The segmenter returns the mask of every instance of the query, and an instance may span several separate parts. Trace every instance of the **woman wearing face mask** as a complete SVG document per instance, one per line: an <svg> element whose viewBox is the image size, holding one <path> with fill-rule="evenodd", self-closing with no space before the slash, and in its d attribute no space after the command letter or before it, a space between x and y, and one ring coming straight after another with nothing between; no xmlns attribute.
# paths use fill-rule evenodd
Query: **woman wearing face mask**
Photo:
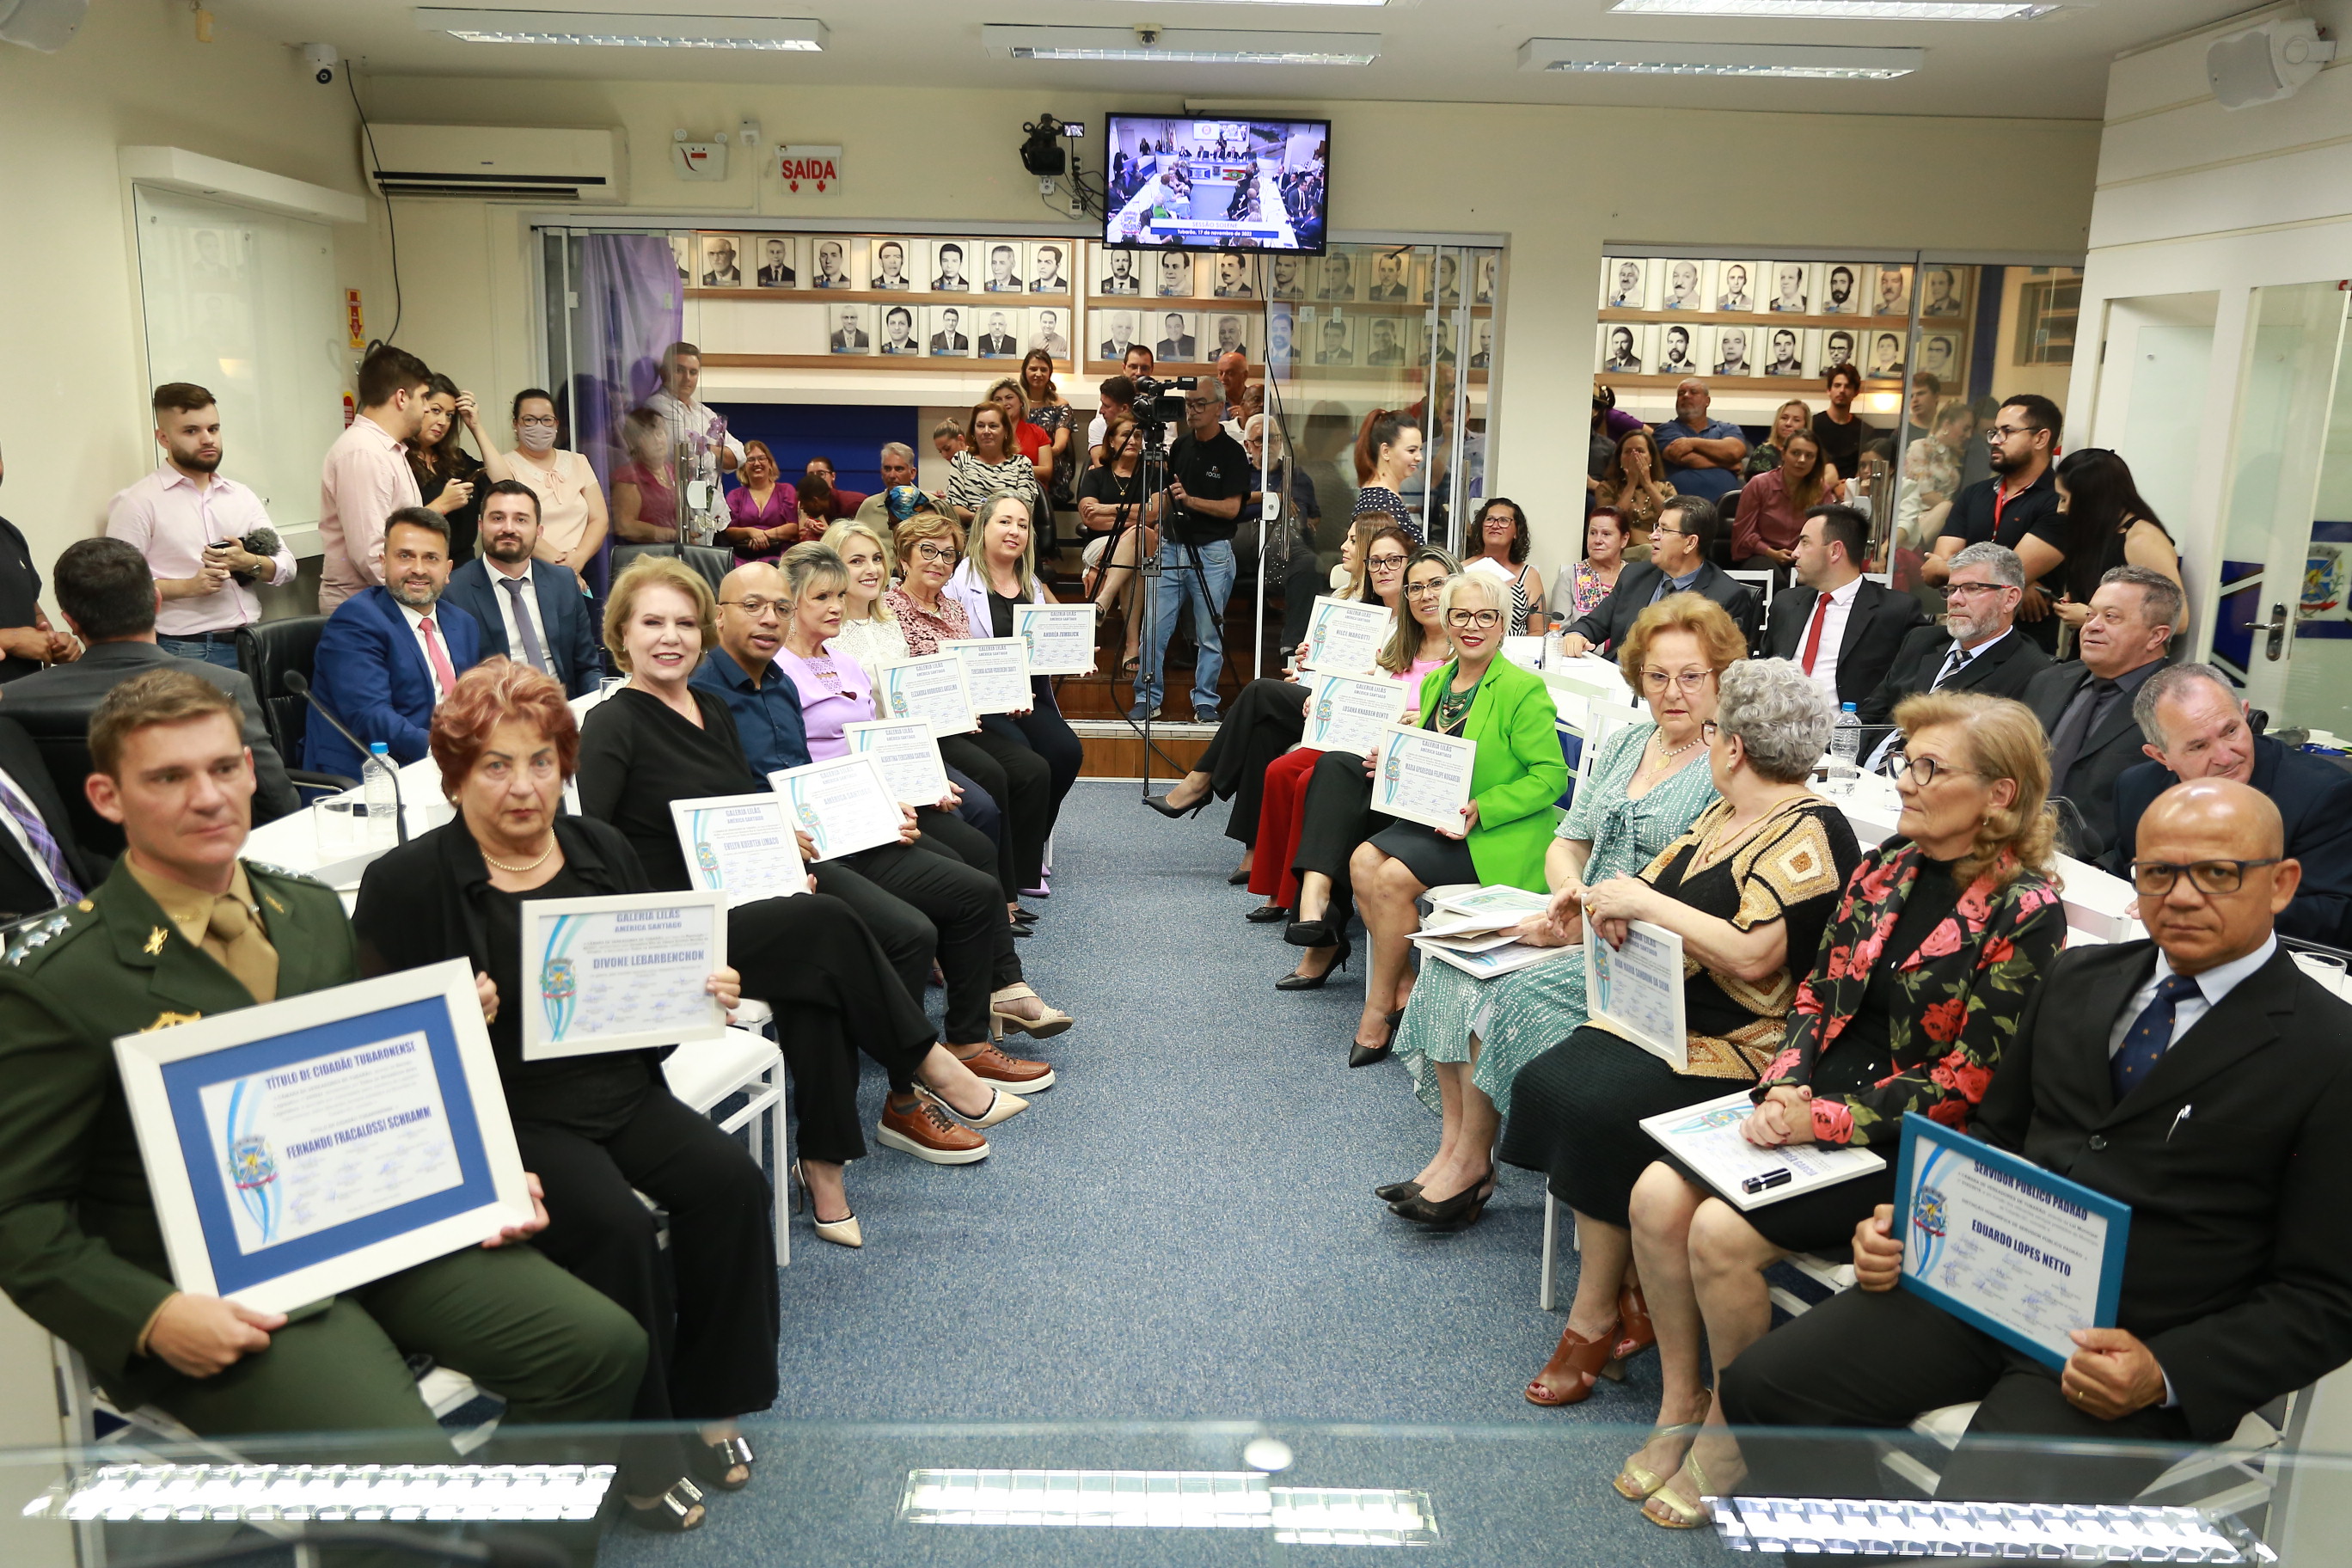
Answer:
<svg viewBox="0 0 2352 1568"><path fill-rule="evenodd" d="M444 516L449 523L451 561L460 563L474 557L481 508L476 493L488 484L509 478L506 464L492 444L482 437L478 409L471 394L460 391L447 376L436 374L429 382L423 423L407 456L425 505ZM486 457L478 463L458 442L459 426L473 432Z"/></svg>
<svg viewBox="0 0 2352 1568"><path fill-rule="evenodd" d="M535 557L582 574L602 551L610 525L604 497L585 458L558 447L559 425L551 395L540 388L528 388L515 395L510 410L518 448L504 457L509 476L530 488L540 501L541 530ZM494 456L492 444L484 437L485 469Z"/></svg>

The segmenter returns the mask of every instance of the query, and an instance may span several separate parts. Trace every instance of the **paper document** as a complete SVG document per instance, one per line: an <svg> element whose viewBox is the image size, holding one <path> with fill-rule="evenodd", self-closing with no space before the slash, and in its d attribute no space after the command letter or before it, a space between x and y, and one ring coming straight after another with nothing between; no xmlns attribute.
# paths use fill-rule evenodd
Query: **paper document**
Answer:
<svg viewBox="0 0 2352 1568"><path fill-rule="evenodd" d="M527 1062L721 1037L725 1014L707 990L708 978L725 964L726 916L723 899L716 893L655 893L529 900L522 904L522 973L528 994L510 1004L523 1007L522 1056Z"/></svg>
<svg viewBox="0 0 2352 1568"><path fill-rule="evenodd" d="M898 840L904 817L874 758L855 753L771 773L770 782L785 805L786 822L811 837L818 861L829 860Z"/></svg>
<svg viewBox="0 0 2352 1568"><path fill-rule="evenodd" d="M1685 1020L1684 961L1681 937L1649 921L1630 921L1622 947L1613 947L1601 936L1594 922L1587 921L1584 947L1589 1021L1618 1034L1667 1062L1678 1072L1687 1070L1687 1037Z"/></svg>
<svg viewBox="0 0 2352 1568"><path fill-rule="evenodd" d="M899 802L909 806L934 806L948 795L950 784L937 741L925 720L911 719L846 722L843 728L855 754L868 755L879 765L885 780Z"/></svg>
<svg viewBox="0 0 2352 1568"><path fill-rule="evenodd" d="M671 803L672 816L696 888L722 893L728 909L767 899L794 896L807 891L806 876L793 833L785 823L782 799L772 791L729 796L680 799Z"/></svg>
<svg viewBox="0 0 2352 1568"><path fill-rule="evenodd" d="M980 726L963 675L962 662L951 654L939 653L921 658L882 665L877 672L876 711L879 718L922 717L930 722L935 736L967 734Z"/></svg>
<svg viewBox="0 0 2352 1568"><path fill-rule="evenodd" d="M1406 710L1412 689L1384 677L1375 679L1325 672L1307 674L1308 689L1301 744L1317 750L1363 754L1375 746Z"/></svg>
<svg viewBox="0 0 2352 1568"><path fill-rule="evenodd" d="M1091 601L1074 604L1017 604L1013 610L1013 637L1024 644L1029 675L1092 675L1096 667L1096 612Z"/></svg>
<svg viewBox="0 0 2352 1568"><path fill-rule="evenodd" d="M1874 1151L1810 1143L1765 1148L1748 1142L1739 1129L1755 1109L1748 1091L1740 1090L1716 1100L1643 1120L1640 1127L1727 1201L1744 1212L1885 1168L1885 1160ZM1770 1184L1749 1190L1749 1181Z"/></svg>
<svg viewBox="0 0 2352 1568"><path fill-rule="evenodd" d="M961 662L973 712L982 714L1023 711L1031 709L1035 701L1024 644L1018 637L948 640L940 645L942 651L953 655Z"/></svg>
<svg viewBox="0 0 2352 1568"><path fill-rule="evenodd" d="M1507 885L1490 885L1472 892L1433 900L1436 909L1465 917L1522 919L1528 915L1543 913L1549 904L1551 895Z"/></svg>
<svg viewBox="0 0 2352 1568"><path fill-rule="evenodd" d="M1467 805L1476 754L1475 742L1405 724L1391 724L1380 742L1380 757L1371 805L1373 811L1460 836L1465 827L1463 808Z"/></svg>
<svg viewBox="0 0 2352 1568"><path fill-rule="evenodd" d="M1577 957L1580 951L1574 946L1538 947L1514 942L1478 952L1464 952L1438 945L1423 945L1423 952L1478 979L1490 979L1542 964Z"/></svg>
<svg viewBox="0 0 2352 1568"><path fill-rule="evenodd" d="M1381 603L1317 596L1312 606L1303 670L1370 677L1376 674L1378 655L1393 627L1394 613Z"/></svg>

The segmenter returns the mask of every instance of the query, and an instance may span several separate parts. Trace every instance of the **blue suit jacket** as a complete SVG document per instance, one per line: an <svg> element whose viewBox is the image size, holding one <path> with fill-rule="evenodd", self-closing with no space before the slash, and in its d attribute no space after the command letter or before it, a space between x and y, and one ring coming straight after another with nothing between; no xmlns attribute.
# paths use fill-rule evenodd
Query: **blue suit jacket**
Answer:
<svg viewBox="0 0 2352 1568"><path fill-rule="evenodd" d="M379 584L348 599L331 615L318 645L310 680L316 698L364 742L384 741L395 764L418 761L426 754L434 702L433 677L399 604ZM363 760L331 726L313 713L305 727L304 767L357 779ZM481 632L472 615L443 599L434 614L457 673L461 674L482 658Z"/></svg>
<svg viewBox="0 0 2352 1568"><path fill-rule="evenodd" d="M603 676L603 654L589 600L578 591L576 580L568 570L536 562L531 580L553 672L570 697L583 696L598 689ZM494 584L488 564L477 558L455 568L444 595L444 603L454 604L469 614L478 625L482 640L481 657L520 657L508 644L502 604L505 591Z"/></svg>
<svg viewBox="0 0 2352 1568"><path fill-rule="evenodd" d="M2340 946L2352 940L2352 773L2266 736L2256 739L2254 769L2249 784L2273 802L2283 818L2284 854L2300 861L2304 877L2296 896L2274 921L2280 933ZM2180 781L2163 763L2149 761L2123 771L2115 784L2116 844L2105 864L2124 876L2135 853L2137 821L2159 793Z"/></svg>

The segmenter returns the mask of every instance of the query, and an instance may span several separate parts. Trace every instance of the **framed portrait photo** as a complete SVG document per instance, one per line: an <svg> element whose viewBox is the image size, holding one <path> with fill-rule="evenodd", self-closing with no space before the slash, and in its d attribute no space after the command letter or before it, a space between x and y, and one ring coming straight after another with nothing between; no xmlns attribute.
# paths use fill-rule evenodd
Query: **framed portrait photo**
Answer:
<svg viewBox="0 0 2352 1568"><path fill-rule="evenodd" d="M1867 346L1866 353L1860 362L1865 379L1900 379L1905 374L1904 331L1891 325L1871 326L1864 334Z"/></svg>
<svg viewBox="0 0 2352 1568"><path fill-rule="evenodd" d="M1659 300L1654 308L1664 310L1702 311L1710 308L1705 279L1706 263L1689 258L1666 258L1654 263L1663 282Z"/></svg>
<svg viewBox="0 0 2352 1568"><path fill-rule="evenodd" d="M1764 264L1746 259L1730 259L1716 263L1712 294L1714 310L1722 312L1752 313L1758 310L1758 283Z"/></svg>
<svg viewBox="0 0 2352 1568"><path fill-rule="evenodd" d="M1598 330L1598 351L1599 369L1604 373L1638 374L1645 374L1654 357L1652 346L1656 341L1654 326L1637 323L1618 322L1601 324Z"/></svg>
<svg viewBox="0 0 2352 1568"><path fill-rule="evenodd" d="M1726 378L1754 376L1756 373L1757 328L1742 324L1724 324L1708 329L1709 342L1707 376Z"/></svg>
<svg viewBox="0 0 2352 1568"><path fill-rule="evenodd" d="M1395 315L1378 314L1368 317L1364 335L1365 346L1361 363L1368 366L1400 367L1408 363L1408 334L1414 319Z"/></svg>
<svg viewBox="0 0 2352 1568"><path fill-rule="evenodd" d="M1303 341L1303 351L1318 366L1352 367L1357 362L1354 331L1356 321L1339 309L1309 307L1299 313L1299 331Z"/></svg>
<svg viewBox="0 0 2352 1568"><path fill-rule="evenodd" d="M1603 308L1642 310L1653 308L1650 296L1651 263L1643 258L1604 258L1601 303Z"/></svg>
<svg viewBox="0 0 2352 1568"><path fill-rule="evenodd" d="M223 1296L261 1311L289 1310L467 1247L531 1218L533 1210L469 963L457 959L117 1039L113 1047L175 1285L187 1293Z"/></svg>
<svg viewBox="0 0 2352 1568"><path fill-rule="evenodd" d="M1297 301L1306 300L1309 293L1309 273L1314 258L1292 254L1275 254L1265 258L1265 293L1269 300Z"/></svg>
<svg viewBox="0 0 2352 1568"><path fill-rule="evenodd" d="M1370 279L1364 298L1373 302L1403 304L1412 301L1416 294L1410 276L1413 258L1412 249L1406 247L1379 246L1370 248Z"/></svg>
<svg viewBox="0 0 2352 1568"><path fill-rule="evenodd" d="M1187 363L1202 363L1198 333L1200 318L1198 312L1172 310L1155 310L1145 312L1144 321L1148 327L1155 362Z"/></svg>
<svg viewBox="0 0 2352 1568"><path fill-rule="evenodd" d="M839 237L824 236L813 239L810 287L824 289L849 289L856 287L852 267L852 251L849 240Z"/></svg>
<svg viewBox="0 0 2352 1568"><path fill-rule="evenodd" d="M1092 311L1089 331L1090 358L1114 363L1122 361L1131 346L1139 341L1139 321L1143 313L1133 308L1096 309Z"/></svg>
<svg viewBox="0 0 2352 1568"><path fill-rule="evenodd" d="M1492 318L1476 318L1472 323L1473 351L1467 363L1467 368L1481 371L1491 369L1494 356L1494 334L1495 323Z"/></svg>
<svg viewBox="0 0 2352 1568"><path fill-rule="evenodd" d="M677 270L678 281L682 285L691 285L698 276L696 240L693 235L673 233L667 237Z"/></svg>
<svg viewBox="0 0 2352 1568"><path fill-rule="evenodd" d="M1694 323L1669 321L1654 329L1654 374L1685 376L1706 374L1706 329Z"/></svg>
<svg viewBox="0 0 2352 1568"><path fill-rule="evenodd" d="M929 289L933 291L961 293L973 290L974 242L957 239L940 239L930 242L927 269Z"/></svg>
<svg viewBox="0 0 2352 1568"><path fill-rule="evenodd" d="M1171 249L1145 257L1142 263L1148 269L1151 294L1162 298L1190 298L1195 294L1195 258L1191 253Z"/></svg>
<svg viewBox="0 0 2352 1568"><path fill-rule="evenodd" d="M1856 363L1856 343L1861 334L1859 329L1842 327L1811 330L1807 335L1805 355L1812 374L1822 377L1838 365Z"/></svg>
<svg viewBox="0 0 2352 1568"><path fill-rule="evenodd" d="M873 353L874 306L840 303L824 306L823 320L827 331L828 351L835 354L861 355Z"/></svg>
<svg viewBox="0 0 2352 1568"><path fill-rule="evenodd" d="M1820 281L1815 314L1859 314L1864 310L1862 289L1864 268L1862 264L1831 262L1818 264Z"/></svg>
<svg viewBox="0 0 2352 1568"><path fill-rule="evenodd" d="M919 306L896 302L879 306L880 324L876 348L877 353L886 356L911 357L921 355L923 348L919 329Z"/></svg>
<svg viewBox="0 0 2352 1568"><path fill-rule="evenodd" d="M1266 342L1264 361L1269 374L1279 377L1292 374L1297 362L1300 325L1299 313L1295 306L1277 301L1268 307L1265 317Z"/></svg>
<svg viewBox="0 0 2352 1568"><path fill-rule="evenodd" d="M1912 269L1909 266L1881 265L1874 268L1873 315L1908 318L1911 304Z"/></svg>
<svg viewBox="0 0 2352 1568"><path fill-rule="evenodd" d="M770 234L757 237L751 245L751 258L755 268L754 284L761 289L792 289L797 287L798 270L797 259L798 241L795 236Z"/></svg>
<svg viewBox="0 0 2352 1568"><path fill-rule="evenodd" d="M1357 299L1356 287L1355 256L1350 252L1334 247L1319 259L1309 263L1315 300L1327 302L1352 302Z"/></svg>
<svg viewBox="0 0 2352 1568"><path fill-rule="evenodd" d="M1459 254L1451 250L1442 250L1433 259L1433 266L1424 268L1419 300L1423 303L1434 302L1447 307L1461 302L1463 281L1461 275L1462 262Z"/></svg>
<svg viewBox="0 0 2352 1568"><path fill-rule="evenodd" d="M1770 261L1758 264L1761 274L1763 295L1761 309L1770 314L1806 314L1815 296L1812 266L1801 261Z"/></svg>
<svg viewBox="0 0 2352 1568"><path fill-rule="evenodd" d="M868 288L877 290L908 291L916 287L916 242L889 237L870 241Z"/></svg>
<svg viewBox="0 0 2352 1568"><path fill-rule="evenodd" d="M1149 255L1133 250L1097 246L1093 249L1097 266L1094 289L1097 295L1114 298L1138 298L1144 292L1144 268L1153 260Z"/></svg>
<svg viewBox="0 0 2352 1568"><path fill-rule="evenodd" d="M1935 375L1943 395L1957 395L1961 389L1965 368L1960 359L1959 336L1949 332L1927 332L1921 336L1917 373Z"/></svg>
<svg viewBox="0 0 2352 1568"><path fill-rule="evenodd" d="M1489 253L1476 258L1474 272L1473 304L1477 305L1493 305L1496 301L1499 266L1499 256Z"/></svg>
<svg viewBox="0 0 2352 1568"><path fill-rule="evenodd" d="M745 281L740 264L741 249L738 236L730 234L698 234L698 261L696 281L698 286L707 288L740 288Z"/></svg>
<svg viewBox="0 0 2352 1568"><path fill-rule="evenodd" d="M974 353L977 357L993 359L1017 359L1024 351L1024 342L1027 323L1027 311L1017 307L998 305L992 300L975 305L974 311L980 321L980 330L974 338Z"/></svg>
<svg viewBox="0 0 2352 1568"><path fill-rule="evenodd" d="M1923 318L1957 318L1967 312L1967 276L1969 268L1954 265L1925 267L1920 273L1921 301L1920 311Z"/></svg>
<svg viewBox="0 0 2352 1568"><path fill-rule="evenodd" d="M1806 333L1798 327L1762 323L1751 329L1753 337L1762 342L1763 361L1759 374L1768 377L1801 378L1807 375L1810 363L1805 357Z"/></svg>
<svg viewBox="0 0 2352 1568"><path fill-rule="evenodd" d="M1070 295L1070 263L1075 248L1074 242L1060 240L1033 242L1028 247L1029 268L1026 278L1026 291L1033 295Z"/></svg>
<svg viewBox="0 0 2352 1568"><path fill-rule="evenodd" d="M1255 362L1257 333L1255 330L1261 314L1255 310L1231 310L1202 312L1211 341L1204 347L1205 355L1213 360L1229 353L1240 352Z"/></svg>
<svg viewBox="0 0 2352 1568"><path fill-rule="evenodd" d="M1070 328L1076 318L1074 312L1066 306L1034 307L1028 313L1029 324L1024 345L1024 351L1042 349L1058 362L1073 359Z"/></svg>
<svg viewBox="0 0 2352 1568"><path fill-rule="evenodd" d="M1213 271L1212 294L1221 300L1255 300L1260 297L1256 258L1244 253L1229 251L1219 253L1212 258Z"/></svg>
<svg viewBox="0 0 2352 1568"><path fill-rule="evenodd" d="M925 353L928 357L973 357L973 325L982 308L977 305L933 305L927 309Z"/></svg>

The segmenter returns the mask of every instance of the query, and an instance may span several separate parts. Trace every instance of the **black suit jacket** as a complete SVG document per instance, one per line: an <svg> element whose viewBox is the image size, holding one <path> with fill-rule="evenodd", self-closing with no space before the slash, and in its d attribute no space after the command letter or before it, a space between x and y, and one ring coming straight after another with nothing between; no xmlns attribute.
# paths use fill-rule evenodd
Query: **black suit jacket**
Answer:
<svg viewBox="0 0 2352 1568"><path fill-rule="evenodd" d="M2252 787L2272 799L2284 819L2285 854L2301 863L2303 878L2296 898L2275 919L2280 932L2342 947L2352 936L2352 773L2266 736L2256 739ZM2121 876L2135 855L2136 823L2159 793L2180 781L2161 762L2147 761L2123 771L2115 785L2115 834L2105 864Z"/></svg>
<svg viewBox="0 0 2352 1568"><path fill-rule="evenodd" d="M531 578L548 656L568 696L580 697L598 689L603 676L602 650L590 601L579 592L577 578L568 569L541 562L533 563ZM520 653L509 647L505 629L505 592L492 583L488 563L477 558L460 564L452 574L443 597L468 612L481 628L481 658L501 655L519 659Z"/></svg>
<svg viewBox="0 0 2352 1568"><path fill-rule="evenodd" d="M102 857L86 856L77 846L66 808L36 743L20 724L0 716L0 769L31 802L57 844L74 881L87 892L102 881L109 864ZM0 923L56 908L57 900L14 833L0 826Z"/></svg>
<svg viewBox="0 0 2352 1568"><path fill-rule="evenodd" d="M1927 621L1916 597L1895 592L1865 577L1860 580L1843 627L1836 667L1837 701L1863 705L1877 695L1895 658L1909 634ZM1770 605L1763 647L1764 657L1794 659L1801 654L1805 631L1819 595L1817 589L1793 584L1777 595Z"/></svg>
<svg viewBox="0 0 2352 1568"><path fill-rule="evenodd" d="M1641 611L1649 605L1664 573L1652 562L1628 563L1611 595L1567 629L1580 635L1598 647L1605 643L1607 655L1612 658ZM1752 589L1709 563L1704 563L1691 590L1724 606L1752 644L1758 633L1757 602Z"/></svg>
<svg viewBox="0 0 2352 1568"><path fill-rule="evenodd" d="M2143 737L2131 714L2131 700L2119 695L2102 721L2093 727L2077 754L2069 795L2096 842L2072 846L2069 851L2084 859L2098 859L2116 837L2115 784L2122 773L2144 760ZM2058 664L2032 678L2022 700L2032 709L2047 734L2053 734L2071 700L2091 675L2080 659ZM2053 794L2068 785L2068 781L2052 780Z"/></svg>
<svg viewBox="0 0 2352 1568"><path fill-rule="evenodd" d="M1894 709L1904 698L1934 689L1935 680L1953 646L1953 639L1942 626L1931 623L1913 629L1904 639L1875 694L1863 701L1857 712L1865 726L1891 724ZM2013 629L1969 660L1943 689L2021 699L2032 677L2050 668L2052 661L2042 648Z"/></svg>
<svg viewBox="0 0 2352 1568"><path fill-rule="evenodd" d="M2342 1195L2352 1183L2352 1007L2302 973L2282 949L2185 1034L2119 1103L2111 1088L2107 1037L2128 996L2154 973L2154 945L2144 941L2070 950L2058 957L2029 1003L1973 1124L1976 1135L2132 1206L2117 1322L2146 1342L2169 1378L2193 1438L2209 1444L2228 1438L2244 1415L2352 1360L2352 1251L2341 1244Z"/></svg>

